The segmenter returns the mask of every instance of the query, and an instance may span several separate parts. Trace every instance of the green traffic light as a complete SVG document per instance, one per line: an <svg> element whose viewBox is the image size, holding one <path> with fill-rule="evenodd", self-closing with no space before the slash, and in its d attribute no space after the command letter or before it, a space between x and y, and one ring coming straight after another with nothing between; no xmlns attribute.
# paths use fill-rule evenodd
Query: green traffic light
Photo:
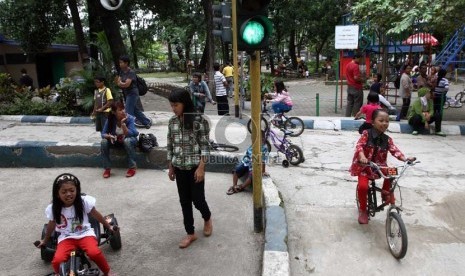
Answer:
<svg viewBox="0 0 465 276"><path fill-rule="evenodd" d="M242 38L247 44L252 45L256 45L261 43L265 37L265 29L263 25L259 22L251 20L249 20L245 25L242 32Z"/></svg>

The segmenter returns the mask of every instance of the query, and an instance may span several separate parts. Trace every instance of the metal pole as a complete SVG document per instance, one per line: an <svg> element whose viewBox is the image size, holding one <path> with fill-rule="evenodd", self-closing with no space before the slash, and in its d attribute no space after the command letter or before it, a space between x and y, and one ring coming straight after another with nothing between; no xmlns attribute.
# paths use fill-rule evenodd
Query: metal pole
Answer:
<svg viewBox="0 0 465 276"><path fill-rule="evenodd" d="M335 72L336 76L336 85L335 102L335 113L337 113L338 109L337 105L338 99L338 95L339 79L340 72L339 67L339 61L340 63L339 56L336 61L336 68Z"/></svg>
<svg viewBox="0 0 465 276"><path fill-rule="evenodd" d="M340 53L340 62L341 60L340 72L341 76L340 81L341 89L340 93L341 91L340 103L340 107L342 110L343 96L343 84L342 73L343 69L342 68L343 54L343 50L341 50Z"/></svg>
<svg viewBox="0 0 465 276"><path fill-rule="evenodd" d="M317 93L316 96L316 116L319 116L319 93Z"/></svg>
<svg viewBox="0 0 465 276"><path fill-rule="evenodd" d="M254 231L258 233L262 232L264 223L263 210L262 185L262 175L261 152L261 130L260 126L261 100L261 96L260 91L261 87L260 78L260 51L255 51L251 56L250 66L251 88L251 102L252 136L252 151L253 187L254 226Z"/></svg>
<svg viewBox="0 0 465 276"><path fill-rule="evenodd" d="M239 84L238 77L238 58L237 35L237 31L238 31L236 27L237 21L237 0L232 0L232 33L233 39L232 37L233 55L233 67L234 69L233 74L234 96L235 116L237 119L240 115L238 85Z"/></svg>

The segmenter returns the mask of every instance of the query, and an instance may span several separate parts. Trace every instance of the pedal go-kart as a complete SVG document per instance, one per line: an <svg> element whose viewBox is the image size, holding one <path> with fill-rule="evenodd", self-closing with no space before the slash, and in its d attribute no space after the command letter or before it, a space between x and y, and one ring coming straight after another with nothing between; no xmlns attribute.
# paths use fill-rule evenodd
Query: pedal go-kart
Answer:
<svg viewBox="0 0 465 276"><path fill-rule="evenodd" d="M68 261L60 264L59 276L96 276L100 275L100 270L97 268L93 268L85 253L80 249L76 249L71 252ZM108 243L113 250L119 250L122 246L120 233L117 220L113 214L109 214L103 218L105 218L113 228L114 232L104 228L104 232L102 234L100 224L96 219L89 215L89 221L96 235L96 237L99 246ZM53 231L50 239L46 245L40 249L41 251L41 259L48 263L52 261L56 250L59 233ZM47 227L45 223L42 232L41 239L44 239ZM41 242L37 241L33 244L37 245ZM56 274L52 273L46 276L51 276Z"/></svg>

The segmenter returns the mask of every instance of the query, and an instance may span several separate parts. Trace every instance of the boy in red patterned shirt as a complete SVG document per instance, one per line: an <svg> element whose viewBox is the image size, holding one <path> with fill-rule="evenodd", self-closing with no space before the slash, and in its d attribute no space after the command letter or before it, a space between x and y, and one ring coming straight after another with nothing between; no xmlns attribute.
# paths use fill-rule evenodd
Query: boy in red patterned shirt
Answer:
<svg viewBox="0 0 465 276"><path fill-rule="evenodd" d="M358 190L357 190L360 209L358 221L361 224L368 224L367 202L368 183L370 179L376 179L380 177L367 165L370 161L382 166L386 166L387 156L388 152L396 158L402 161L415 161L413 157L406 158L402 152L397 147L389 136L385 134L389 124L389 114L384 110L378 109L373 111L372 118L373 128L364 131L357 143L350 171L352 176L358 176ZM384 201L394 203L395 199L393 194L389 194L390 184L389 180L385 178L382 189L389 195L382 198Z"/></svg>

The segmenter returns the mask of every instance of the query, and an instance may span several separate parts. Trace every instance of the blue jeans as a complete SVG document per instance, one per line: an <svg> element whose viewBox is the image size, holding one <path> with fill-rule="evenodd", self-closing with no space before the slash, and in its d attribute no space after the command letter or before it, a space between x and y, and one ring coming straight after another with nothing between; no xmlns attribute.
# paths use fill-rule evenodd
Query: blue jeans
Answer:
<svg viewBox="0 0 465 276"><path fill-rule="evenodd" d="M288 111L292 109L292 106L289 106L284 103L280 102L273 102L272 105L273 112L277 114L282 113L286 111Z"/></svg>
<svg viewBox="0 0 465 276"><path fill-rule="evenodd" d="M118 147L124 146L124 148L127 154L128 166L128 168L134 168L136 167L135 156L136 151L135 150L137 142L137 137L126 137L123 144L115 142L115 144L112 144L109 140L105 139L101 139L101 152L103 159L103 163L104 169L110 169L111 167L110 152L110 148L113 147Z"/></svg>
<svg viewBox="0 0 465 276"><path fill-rule="evenodd" d="M125 112L129 114L135 116L138 121L139 121L144 125L149 125L150 121L142 112L136 105L139 98L139 94L132 92L126 95L126 97L125 102L126 100L125 107Z"/></svg>

